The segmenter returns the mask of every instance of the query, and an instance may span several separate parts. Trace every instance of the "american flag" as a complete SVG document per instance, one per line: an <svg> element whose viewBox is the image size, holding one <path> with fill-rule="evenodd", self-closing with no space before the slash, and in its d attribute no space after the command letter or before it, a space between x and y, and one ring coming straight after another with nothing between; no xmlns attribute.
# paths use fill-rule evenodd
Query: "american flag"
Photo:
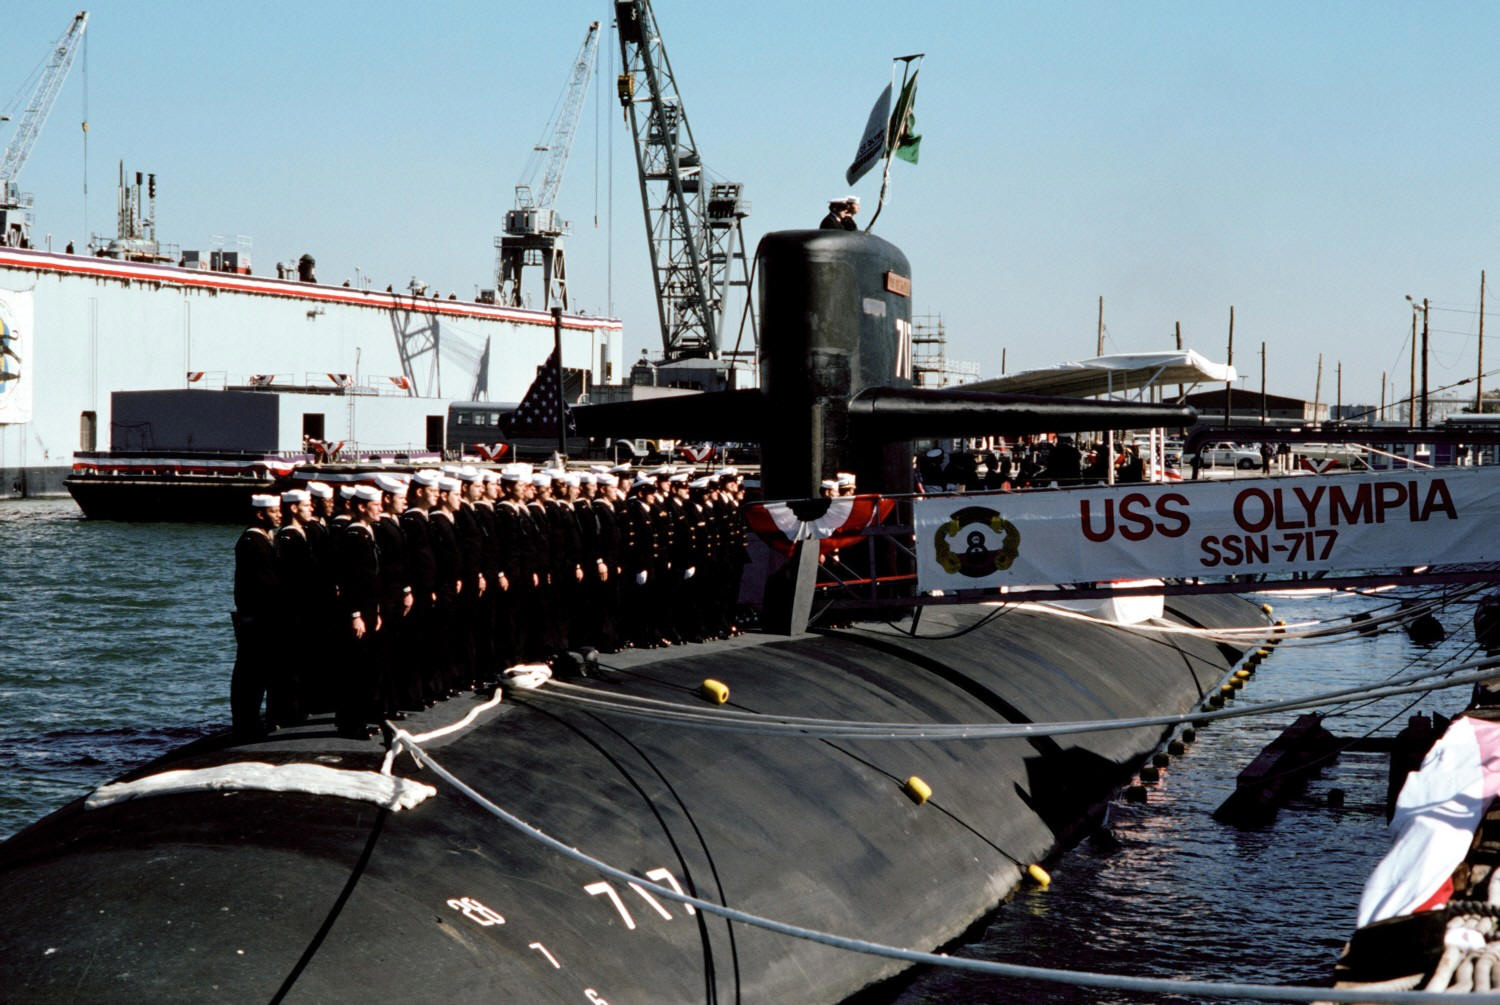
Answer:
<svg viewBox="0 0 1500 1005"><path fill-rule="evenodd" d="M558 391L560 364L555 349L542 367L516 410L508 416L507 431L510 436L557 436L559 416L561 414L569 432L576 430L573 418L565 402L559 399Z"/></svg>

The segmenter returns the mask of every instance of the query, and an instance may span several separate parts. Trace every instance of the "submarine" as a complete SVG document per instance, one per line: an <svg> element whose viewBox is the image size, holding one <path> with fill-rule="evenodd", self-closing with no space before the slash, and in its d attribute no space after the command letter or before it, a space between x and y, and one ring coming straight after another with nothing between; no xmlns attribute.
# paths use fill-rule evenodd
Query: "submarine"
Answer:
<svg viewBox="0 0 1500 1005"><path fill-rule="evenodd" d="M1231 672L1240 650L1212 640L1210 629L1266 623L1258 608L1230 596L1165 597L1163 618L1206 632L1156 635L979 602L923 607L920 621L884 609L826 626L807 620L810 551L791 556L782 589L768 590L767 631L722 641L613 655L585 677L445 701L368 740L342 739L322 717L248 742L223 734L204 738L136 769L0 843L0 987L9 1001L528 1002L840 1002L898 976L910 963L854 951L704 909L711 904L805 930L924 950L948 945L1001 904L1028 872L1082 838L1115 791L1167 736L1159 725L1057 736L915 737L835 724L994 725L1187 715ZM863 491L910 492L913 436L1191 424L1191 409L912 388L909 374L910 264L895 245L859 232L791 231L766 235L757 250L764 378L759 389L577 409L579 428L760 438L766 499L808 499L835 469L855 472Z"/></svg>

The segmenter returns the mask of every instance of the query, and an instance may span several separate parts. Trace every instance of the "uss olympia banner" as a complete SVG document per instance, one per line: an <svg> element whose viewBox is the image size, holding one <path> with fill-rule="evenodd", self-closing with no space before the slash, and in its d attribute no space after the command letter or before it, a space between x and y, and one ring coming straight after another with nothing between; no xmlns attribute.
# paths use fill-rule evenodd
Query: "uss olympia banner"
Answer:
<svg viewBox="0 0 1500 1005"><path fill-rule="evenodd" d="M1255 573L1289 574L1500 561L1500 468L1468 468L1128 486L921 498L913 502L919 588L923 592L1148 578L1180 578Z"/></svg>

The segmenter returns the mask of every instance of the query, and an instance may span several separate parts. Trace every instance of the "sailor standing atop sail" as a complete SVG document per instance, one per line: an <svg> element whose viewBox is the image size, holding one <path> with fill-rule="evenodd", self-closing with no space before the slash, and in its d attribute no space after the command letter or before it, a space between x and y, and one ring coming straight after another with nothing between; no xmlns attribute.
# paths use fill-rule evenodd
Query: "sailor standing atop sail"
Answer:
<svg viewBox="0 0 1500 1005"><path fill-rule="evenodd" d="M261 704L267 692L276 661L273 639L281 584L279 564L274 535L281 523L280 498L274 495L255 494L251 497L252 521L235 545L234 611L232 618L236 630L237 652L231 680L231 709L234 732L244 737L258 736L266 731L261 716Z"/></svg>
<svg viewBox="0 0 1500 1005"><path fill-rule="evenodd" d="M853 195L829 201L829 211L820 224L820 229L831 229L851 231L857 230L857 225L853 217L858 211L860 202L858 197Z"/></svg>

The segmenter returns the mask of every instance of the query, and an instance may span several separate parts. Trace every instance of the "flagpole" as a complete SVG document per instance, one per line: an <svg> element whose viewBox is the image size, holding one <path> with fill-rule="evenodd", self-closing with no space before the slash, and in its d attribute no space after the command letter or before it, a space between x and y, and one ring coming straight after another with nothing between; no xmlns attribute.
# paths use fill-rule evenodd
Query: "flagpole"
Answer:
<svg viewBox="0 0 1500 1005"><path fill-rule="evenodd" d="M890 175L892 157L906 127L906 115L901 113L905 110L900 107L900 99L909 78L910 67L913 60L921 61L925 54L917 54L893 58L892 81L893 90L897 97L897 106L895 113L901 120L894 137L890 135L888 129L883 171L882 183L876 208L864 230L869 233L883 208L887 194ZM895 88L894 83L896 62L902 64L902 79L900 88Z"/></svg>
<svg viewBox="0 0 1500 1005"><path fill-rule="evenodd" d="M561 306L553 306L551 310L554 333L554 352L557 360L556 375L556 384L558 416L558 454L563 457L567 457L566 435L567 431L566 414L566 405L564 397L561 350L562 318L563 310Z"/></svg>

